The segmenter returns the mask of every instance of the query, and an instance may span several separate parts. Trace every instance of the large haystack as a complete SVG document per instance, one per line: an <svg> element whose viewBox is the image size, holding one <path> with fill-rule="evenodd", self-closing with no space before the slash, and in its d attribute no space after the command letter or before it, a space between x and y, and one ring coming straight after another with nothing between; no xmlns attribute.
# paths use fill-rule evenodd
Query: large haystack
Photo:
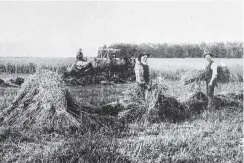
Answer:
<svg viewBox="0 0 244 163"><path fill-rule="evenodd" d="M69 126L78 127L79 123L74 115L70 114L66 99L67 95L67 92L59 75L53 72L46 71L44 72L39 72L33 75L24 83L22 87L19 91L11 106L3 111L1 115L1 124L4 124L12 126L19 126L25 128L37 128L42 127L49 128L58 129L62 127L71 127ZM70 112L75 113L75 112L70 110Z"/></svg>
<svg viewBox="0 0 244 163"><path fill-rule="evenodd" d="M90 107L88 106L83 106L76 101L71 95L65 87L63 82L61 78L57 73L49 71L41 71L33 75L23 84L11 106L3 111L0 115L0 125L16 126L20 127L24 129L37 129L54 130L67 129L92 128L100 126L106 126L112 119L109 117L102 117L98 115L94 114L88 112Z"/></svg>

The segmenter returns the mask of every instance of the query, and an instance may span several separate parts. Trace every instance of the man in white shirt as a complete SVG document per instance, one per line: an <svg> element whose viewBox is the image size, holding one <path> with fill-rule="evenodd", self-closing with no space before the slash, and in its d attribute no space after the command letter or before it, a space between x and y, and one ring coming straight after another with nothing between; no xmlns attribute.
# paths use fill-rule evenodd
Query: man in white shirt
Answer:
<svg viewBox="0 0 244 163"><path fill-rule="evenodd" d="M205 69L205 77L206 85L208 100L209 100L208 103L208 107L209 109L213 109L215 107L214 104L213 95L214 97L214 89L217 84L217 74L218 76L217 69L217 64L213 61L212 57L214 56L210 53L204 53L204 59L205 57L208 63Z"/></svg>
<svg viewBox="0 0 244 163"><path fill-rule="evenodd" d="M145 53L141 53L143 54L140 54L136 60L135 68L136 80L137 83L141 84L145 83L148 84L149 80L149 68L147 59L149 55L150 54Z"/></svg>
<svg viewBox="0 0 244 163"><path fill-rule="evenodd" d="M136 60L135 69L136 81L138 84L141 90L142 96L144 96L146 99L145 95L145 91L147 90L149 82L149 68L148 64L147 59L149 55L148 53L141 53Z"/></svg>

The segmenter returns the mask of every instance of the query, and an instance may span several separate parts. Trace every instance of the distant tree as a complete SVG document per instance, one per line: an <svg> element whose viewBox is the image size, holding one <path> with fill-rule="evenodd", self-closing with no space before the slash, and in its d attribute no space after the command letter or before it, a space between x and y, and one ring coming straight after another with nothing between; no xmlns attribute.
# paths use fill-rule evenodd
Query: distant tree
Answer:
<svg viewBox="0 0 244 163"><path fill-rule="evenodd" d="M137 55L141 52L146 52L151 54L150 58L151 57L160 58L183 58L188 57L193 58L202 57L203 55L204 49L207 49L217 57L224 58L224 57L229 58L239 58L243 57L243 43L239 42L229 42L225 43L223 42L207 43L203 42L199 44L191 44L187 43L183 44L172 44L162 43L164 44L158 43L153 44L151 43L135 44L115 43L110 45L109 47L112 48L121 49L121 55L124 56L137 57ZM106 48L107 46L105 45L101 48Z"/></svg>

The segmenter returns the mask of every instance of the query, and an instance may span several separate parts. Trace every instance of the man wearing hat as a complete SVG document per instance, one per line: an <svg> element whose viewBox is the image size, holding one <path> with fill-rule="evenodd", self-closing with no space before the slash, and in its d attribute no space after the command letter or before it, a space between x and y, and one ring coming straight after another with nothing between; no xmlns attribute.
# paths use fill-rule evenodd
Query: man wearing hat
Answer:
<svg viewBox="0 0 244 163"><path fill-rule="evenodd" d="M205 69L205 77L206 85L208 100L208 107L209 109L213 109L215 107L214 104L213 95L214 97L214 89L217 84L217 64L213 61L212 57L214 56L209 52L204 51L204 59L205 57L208 63Z"/></svg>
<svg viewBox="0 0 244 163"><path fill-rule="evenodd" d="M78 71L75 69L81 69L81 67L85 64L83 63L87 61L86 60L83 55L82 50L83 49L79 49L79 51L78 51L76 56L76 60L74 64L72 64L71 69L71 70L75 70Z"/></svg>
<svg viewBox="0 0 244 163"><path fill-rule="evenodd" d="M79 49L78 53L77 51L76 60L79 61L85 61L84 57L83 56L82 49Z"/></svg>
<svg viewBox="0 0 244 163"><path fill-rule="evenodd" d="M136 77L136 81L140 87L142 92L140 92L144 95L142 96L145 96L145 92L148 86L149 82L149 68L148 64L147 59L149 55L148 53L140 53L138 56L137 60L136 58L135 71Z"/></svg>
<svg viewBox="0 0 244 163"><path fill-rule="evenodd" d="M77 74L80 74L88 70L92 70L89 72L93 72L94 70L92 64L92 63L87 61L87 57L84 57L82 52L82 48L81 50L80 48L76 56L76 61L73 65L72 63L72 66L68 68L68 72L70 73L73 72Z"/></svg>

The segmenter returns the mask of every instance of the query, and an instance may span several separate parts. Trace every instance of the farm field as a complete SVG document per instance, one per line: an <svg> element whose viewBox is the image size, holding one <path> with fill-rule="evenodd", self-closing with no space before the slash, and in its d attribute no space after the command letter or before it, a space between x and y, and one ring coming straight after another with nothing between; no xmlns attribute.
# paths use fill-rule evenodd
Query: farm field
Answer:
<svg viewBox="0 0 244 163"><path fill-rule="evenodd" d="M152 68L156 70L162 70L164 69L174 71L172 70L181 69L192 69L192 68L196 69L200 69L205 68L205 66L206 62L204 58L156 58L158 59L153 58L149 58L149 63L151 67ZM243 69L243 59L238 58L236 59L218 58L214 58L214 61L218 64L223 64L227 66L232 70L238 71Z"/></svg>
<svg viewBox="0 0 244 163"><path fill-rule="evenodd" d="M195 69L204 68L206 61L202 58L149 58L149 64L152 69L159 70L169 70L173 71L179 69L186 69L193 68ZM69 57L71 58L30 58L0 57L0 66L5 66L5 68L8 64L11 65L27 65L31 63L32 63L40 67L44 66L49 67L66 67L70 65L75 62L75 58ZM237 58L231 58L233 59L227 58L215 58L216 63L220 64L224 64L230 68L236 70L242 70L243 66L243 59Z"/></svg>
<svg viewBox="0 0 244 163"><path fill-rule="evenodd" d="M0 163L244 163L243 100L244 91L243 28L243 4L238 1L217 1L213 0L199 3L191 1L179 2L175 1L157 2L144 1L138 2L83 1L45 2L0 2L0 148Z"/></svg>
<svg viewBox="0 0 244 163"><path fill-rule="evenodd" d="M84 133L78 132L70 133L54 132L38 134L33 131L27 133L12 127L6 128L0 128L0 156L3 162L107 162L155 162L159 163L164 162L243 162L243 106L241 105L226 106L217 110L203 110L201 113L184 120L176 122L165 121L154 123L139 123L135 122L126 124L123 128L107 130L102 128L98 131L92 131ZM134 95L127 94L136 88L136 83L130 83L128 84L102 85L76 86L66 86L73 97L81 103L86 103L96 107L100 107L110 103L116 102L125 98L132 100ZM154 76L167 76L173 71L172 77L179 71L195 68L203 67L205 63L202 59L159 59L156 61L148 60L153 70L155 68ZM173 80L169 77L162 81L167 88L164 93L165 95L176 98L180 102L184 101L197 90L198 91L206 92L204 83L201 83L200 87L196 88L196 85L184 85L177 79ZM0 112L9 107L21 88L10 88L0 87ZM237 81L218 85L215 94L228 93L234 93L239 91L243 91L243 82ZM227 59L223 62L234 72L242 75L243 67L242 59ZM16 73L11 74L2 71L0 78L7 78L15 76L22 76L27 79L29 74ZM74 61L69 60L58 64L51 61L47 63L48 61L41 63L59 67L66 66ZM31 60L34 64L39 61ZM0 66L2 62L0 57ZM188 60L186 63L182 60Z"/></svg>
<svg viewBox="0 0 244 163"><path fill-rule="evenodd" d="M16 58L0 57L0 78L5 78L7 73L7 77L15 77L20 75L24 77L28 76L28 74L34 73L38 66L40 70L44 68L49 69L57 71L62 73L69 66L75 62L75 58L70 57L70 58L30 58ZM178 79L182 72L187 71L191 69L203 69L206 62L203 58L149 58L149 63L151 71L153 78L158 74L160 74L166 79L174 80ZM230 72L236 75L243 76L243 58L235 59L219 58L215 58L215 63L225 65L230 69Z"/></svg>

